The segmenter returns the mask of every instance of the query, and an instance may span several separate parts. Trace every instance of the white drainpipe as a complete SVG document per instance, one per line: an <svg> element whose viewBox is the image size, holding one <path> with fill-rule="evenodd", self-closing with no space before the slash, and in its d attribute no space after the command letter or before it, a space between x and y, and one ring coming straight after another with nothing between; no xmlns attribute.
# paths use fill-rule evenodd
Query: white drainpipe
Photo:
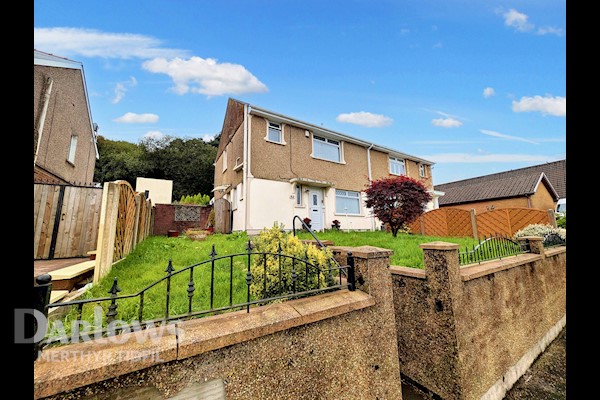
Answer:
<svg viewBox="0 0 600 400"><path fill-rule="evenodd" d="M372 179L371 164L370 152L371 148L375 145L372 142L369 147L367 149L368 172L368 174L369 183L371 183ZM375 218L373 214L371 217L371 228L373 232L375 229Z"/></svg>
<svg viewBox="0 0 600 400"><path fill-rule="evenodd" d="M42 135L50 97L53 83L53 79L51 77L47 77L45 82L46 84L45 92L43 100L43 108L37 123L38 137L35 155L34 156L34 166L36 163L38 154L42 137Z"/></svg>

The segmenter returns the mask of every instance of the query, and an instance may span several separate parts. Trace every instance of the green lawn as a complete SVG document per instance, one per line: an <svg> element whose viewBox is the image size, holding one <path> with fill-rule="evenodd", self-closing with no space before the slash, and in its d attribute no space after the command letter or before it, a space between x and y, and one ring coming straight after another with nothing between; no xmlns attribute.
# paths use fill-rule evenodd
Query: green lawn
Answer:
<svg viewBox="0 0 600 400"><path fill-rule="evenodd" d="M204 241L193 241L184 236L173 238L162 236L149 237L142 242L125 259L113 266L112 271L83 295L82 299L107 297L115 277L118 277L119 295L134 294L165 276L169 258L177 271L209 259L213 243L218 256L245 252L248 236L244 233L235 233L228 235L216 234L208 236ZM422 251L417 244L441 240L463 245L472 245L476 241L468 238L448 238L401 234L395 238L389 233L380 231L372 232L349 232L328 230L317 234L320 239L333 241L335 245L350 246L370 245L394 250L390 264L419 268L423 268ZM247 266L247 257L234 257L233 266L228 258L215 262L213 308L229 305L231 292L233 304L247 302L247 288L245 277ZM210 289L211 263L195 267L193 311L210 309ZM189 270L172 277L169 315L180 315L188 312L188 286L190 278ZM143 320L155 319L164 317L166 298L166 280L146 292L144 299ZM117 301L117 319L129 322L137 319L139 310L139 297ZM93 322L95 302L84 306L81 319ZM68 333L71 321L78 318L74 306L72 311L62 319ZM102 302L104 323L109 302ZM233 271L233 289L230 293L230 267ZM311 238L307 232L300 232L299 237L303 239Z"/></svg>
<svg viewBox="0 0 600 400"><path fill-rule="evenodd" d="M417 246L420 244L435 241L442 241L459 244L462 252L467 244L469 248L478 242L472 238L466 237L461 238L453 237L442 237L402 234L398 232L398 236L394 238L391 234L383 231L352 232L348 232L341 230L326 230L315 235L321 240L331 240L335 245L344 246L357 246L368 245L394 250L390 260L390 265L403 266L417 268L423 268L423 255L422 250ZM312 239L311 235L307 232L302 232L297 235L303 239Z"/></svg>

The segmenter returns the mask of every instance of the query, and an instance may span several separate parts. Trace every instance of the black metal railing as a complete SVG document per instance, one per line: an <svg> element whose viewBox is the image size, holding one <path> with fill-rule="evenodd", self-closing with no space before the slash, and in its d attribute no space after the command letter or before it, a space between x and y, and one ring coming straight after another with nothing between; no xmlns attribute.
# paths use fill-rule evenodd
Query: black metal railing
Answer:
<svg viewBox="0 0 600 400"><path fill-rule="evenodd" d="M214 244L207 260L176 270L170 259L168 263L165 276L136 293L125 295L118 295L121 290L115 277L108 297L78 300L48 304L51 287L50 276L45 274L36 279L34 302L35 308L41 310L46 317L50 309L60 307L71 307L72 321L82 321L83 309L85 305L107 305L104 321L95 331L85 333L95 337L111 334L107 326L118 318L118 306L128 299L137 299L137 304L126 304L132 315L131 308L137 306L137 317L125 322L137 322L136 327L140 329L175 320L183 320L210 314L217 314L228 310L245 309L249 313L251 306L260 306L276 300L298 298L346 288L353 291L355 287L354 272L354 260L351 252L348 253L347 266L341 266L331 257L327 262L327 268L322 268L310 262L306 250L302 258L284 254L280 244L276 253L253 251L253 245L249 239L246 248L247 252L218 256ZM165 281L165 305L162 317L144 320L145 299L148 292ZM186 312L182 313L181 298L179 298L179 312L171 313L172 288L173 280L185 289L187 297ZM35 359L43 347L59 341L63 343L82 340L79 335L71 335L43 339L34 346ZM228 293L221 290L219 305L215 298L215 270L220 260L219 273L228 275ZM210 281L201 286L196 285L197 274L206 274L210 273ZM195 302L201 290L205 297L208 289L208 299ZM245 286L245 296L234 289ZM244 297L246 301L237 301L233 299ZM185 277L185 273L189 273L189 279ZM225 286L220 280L221 289ZM234 262L241 258L243 262ZM203 271L209 267L211 271Z"/></svg>
<svg viewBox="0 0 600 400"><path fill-rule="evenodd" d="M308 226L300 216L296 215L293 217L292 224L292 232L295 237L296 235L296 229L295 222L296 220L300 221L301 225L303 228L305 230L310 234L319 245L321 248L325 248L326 246L316 235L312 229ZM332 259L334 263L340 270L342 274L346 275L346 271L341 266L335 258Z"/></svg>
<svg viewBox="0 0 600 400"><path fill-rule="evenodd" d="M555 233L551 233L549 234L544 236L543 241L543 246L546 248L558 246L562 246L566 245L566 238L561 237L559 234Z"/></svg>
<svg viewBox="0 0 600 400"><path fill-rule="evenodd" d="M521 243L508 237L500 235L496 235L488 238L484 236L484 241L480 239L478 245L473 245L469 251L468 245L463 252L459 252L459 261L460 265L463 265L475 263L480 263L487 260L500 259L507 257L530 252L529 241L524 239Z"/></svg>

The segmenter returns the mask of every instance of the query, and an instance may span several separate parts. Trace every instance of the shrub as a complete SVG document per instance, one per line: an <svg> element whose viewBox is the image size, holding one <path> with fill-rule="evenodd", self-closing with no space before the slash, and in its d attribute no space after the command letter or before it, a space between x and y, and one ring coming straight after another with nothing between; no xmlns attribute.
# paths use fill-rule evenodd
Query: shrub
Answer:
<svg viewBox="0 0 600 400"><path fill-rule="evenodd" d="M215 226L215 213L214 209L212 209L209 214L207 220L207 228L211 228Z"/></svg>
<svg viewBox="0 0 600 400"><path fill-rule="evenodd" d="M515 239L526 236L539 236L543 238L549 235L554 233L559 235L563 240L566 240L566 229L560 228L555 228L548 224L531 224L518 231L514 235Z"/></svg>
<svg viewBox="0 0 600 400"><path fill-rule="evenodd" d="M336 229L340 229L341 224L339 220L336 219L332 221L332 228Z"/></svg>
<svg viewBox="0 0 600 400"><path fill-rule="evenodd" d="M250 290L254 298L259 299L273 297L293 291L292 266L294 264L297 276L295 288L297 292L326 286L327 279L326 272L319 274L313 266L308 266L308 281L306 272L307 268L303 262L296 260L295 264L292 259L287 257L281 257L281 282L279 278L279 257L275 255L266 255L266 293L264 289L265 278L264 255L255 255L251 266L252 282ZM312 244L303 244L300 239L286 232L282 231L283 225L279 226L274 224L272 228L263 230L253 240L253 251L277 254L279 244L281 244L281 254L295 257L302 261L306 255L308 262L322 270L330 268L329 263L333 256L330 249L320 249Z"/></svg>
<svg viewBox="0 0 600 400"><path fill-rule="evenodd" d="M210 197L208 195L199 193L198 194L192 195L182 195L181 199L179 200L179 204L191 204L204 205L208 205L210 201Z"/></svg>
<svg viewBox="0 0 600 400"><path fill-rule="evenodd" d="M557 226L557 227L561 228L566 229L566 213L564 213L564 215L558 219L556 220Z"/></svg>

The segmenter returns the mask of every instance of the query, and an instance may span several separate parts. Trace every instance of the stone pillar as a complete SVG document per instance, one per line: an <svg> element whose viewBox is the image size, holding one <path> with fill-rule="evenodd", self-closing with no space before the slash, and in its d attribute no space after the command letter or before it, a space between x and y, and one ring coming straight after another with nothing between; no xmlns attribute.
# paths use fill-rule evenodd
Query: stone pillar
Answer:
<svg viewBox="0 0 600 400"><path fill-rule="evenodd" d="M530 252L533 254L539 254L543 257L545 257L545 250L543 244L543 238L538 236L525 236L519 238L519 242L529 241Z"/></svg>
<svg viewBox="0 0 600 400"><path fill-rule="evenodd" d="M436 331L432 332L430 351L423 351L423 365L435 364L430 375L426 386L445 399L462 399L462 369L458 343L458 321L463 313L462 304L463 284L460 272L458 250L459 244L438 241L422 244L418 247L423 248L424 260L424 267L427 278L428 295L426 296L427 308L431 310L428 314L432 325L437 327Z"/></svg>
<svg viewBox="0 0 600 400"><path fill-rule="evenodd" d="M361 246L347 249L352 251L355 267L356 285L358 289L368 293L375 299L376 305L368 310L374 314L368 318L372 326L369 341L373 347L372 353L377 359L373 367L376 371L380 371L379 376L393 376L398 377L396 385L384 392L380 392L382 387L390 388L391 385L383 385L373 384L371 398L388 399L402 399L398 349L392 286L392 278L389 270L391 250L368 246Z"/></svg>

